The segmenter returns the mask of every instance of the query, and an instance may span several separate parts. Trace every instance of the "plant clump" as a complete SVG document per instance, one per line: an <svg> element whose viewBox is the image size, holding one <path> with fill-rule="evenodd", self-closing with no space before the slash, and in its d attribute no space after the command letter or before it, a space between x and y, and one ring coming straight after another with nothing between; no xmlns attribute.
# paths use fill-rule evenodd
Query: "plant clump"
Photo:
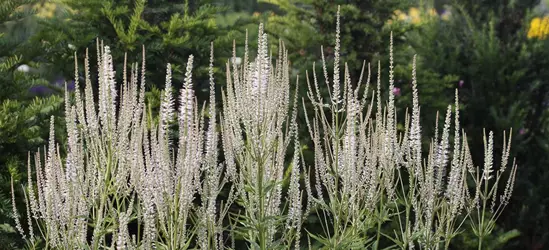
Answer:
<svg viewBox="0 0 549 250"><path fill-rule="evenodd" d="M438 125L427 152L422 147L422 131L420 123L419 87L414 57L412 76L413 99L411 113L404 117L404 131L398 131L394 91L388 91L388 101L382 101L381 63L377 63L377 73L364 64L358 83L352 83L347 63L340 69L340 24L338 12L333 71L329 72L323 55L323 86L314 69L306 84L297 82L292 96L288 56L284 44L280 43L276 61L269 55L267 37L260 24L256 59L250 60L247 43L242 62L236 65L236 51L226 65L226 89L222 91L221 112L216 109L213 44L211 49L209 71L210 105L200 107L196 100L192 80L193 56L188 58L183 86L175 100L172 85L171 65L167 64L165 89L162 93L159 120L155 123L145 105L145 62L124 66L122 83L117 83L110 48L98 42L98 92L92 86L88 53L84 59L85 79L82 93L78 75L78 60L75 59L75 96L65 95L65 112L68 142L64 156L54 140L54 118L51 119L49 144L33 156L29 154L28 181L25 187L27 225L23 226L21 217L14 207L16 227L32 248L77 249L98 249L106 247L121 249L236 249L235 241L243 241L251 249L298 249L313 240L326 249L356 249L388 247L433 249L448 248L467 220L479 241L479 250L510 198L517 167L515 163L511 164L507 183L501 183L509 162L510 143L505 136L500 168L495 168L493 131L485 136L484 167L474 166L465 135L460 127L457 89L454 105L448 105L442 127ZM302 105L310 101L312 109L307 110L305 127L312 139L313 162L305 162L298 134L299 88L307 88L307 97L301 99ZM304 225L309 216L317 216L321 222L322 233L313 233ZM391 35L388 90L394 90L394 67ZM321 88L329 88L329 96L322 96Z"/></svg>

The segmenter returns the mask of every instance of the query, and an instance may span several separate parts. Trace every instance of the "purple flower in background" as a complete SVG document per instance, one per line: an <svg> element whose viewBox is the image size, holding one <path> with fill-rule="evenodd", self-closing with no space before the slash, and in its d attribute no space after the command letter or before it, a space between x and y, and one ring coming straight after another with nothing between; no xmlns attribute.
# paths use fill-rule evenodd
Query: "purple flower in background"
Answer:
<svg viewBox="0 0 549 250"><path fill-rule="evenodd" d="M53 84L58 86L59 87L64 89L65 85L65 81L67 83L67 87L68 91L74 91L75 87L75 83L74 80L66 81L66 79L60 77L56 79Z"/></svg>
<svg viewBox="0 0 549 250"><path fill-rule="evenodd" d="M29 89L29 92L35 95L44 95L51 94L53 91L49 88L46 86L40 85L36 85L38 86L34 86Z"/></svg>
<svg viewBox="0 0 549 250"><path fill-rule="evenodd" d="M64 78L60 77L56 78L53 82L53 84L58 86L60 87L64 86L64 80L65 82Z"/></svg>
<svg viewBox="0 0 549 250"><path fill-rule="evenodd" d="M67 90L70 92L75 90L75 82L76 81L72 80L68 82L67 83Z"/></svg>
<svg viewBox="0 0 549 250"><path fill-rule="evenodd" d="M441 19L445 21L449 20L451 17L451 12L449 10L445 9L445 11L444 9L440 15Z"/></svg>
<svg viewBox="0 0 549 250"><path fill-rule="evenodd" d="M526 132L527 132L525 128L522 128L519 130L519 134L522 135L526 134Z"/></svg>
<svg viewBox="0 0 549 250"><path fill-rule="evenodd" d="M459 88L462 88L464 84L464 81L462 80L460 80L458 84Z"/></svg>
<svg viewBox="0 0 549 250"><path fill-rule="evenodd" d="M49 85L37 85L30 88L29 87L29 92L34 95L44 96L47 95L53 94L59 88L63 91L64 91L65 85L65 79L62 78L58 78ZM75 90L75 84L74 80L72 80L67 82L67 89L70 93L71 92Z"/></svg>
<svg viewBox="0 0 549 250"><path fill-rule="evenodd" d="M401 92L401 89L397 87L394 87L392 91L395 96L400 96Z"/></svg>

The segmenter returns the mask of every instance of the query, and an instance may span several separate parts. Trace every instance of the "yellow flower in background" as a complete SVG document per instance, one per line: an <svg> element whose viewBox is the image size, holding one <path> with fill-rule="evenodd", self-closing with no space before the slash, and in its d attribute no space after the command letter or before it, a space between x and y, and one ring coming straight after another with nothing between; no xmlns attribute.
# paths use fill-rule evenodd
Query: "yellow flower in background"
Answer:
<svg viewBox="0 0 549 250"><path fill-rule="evenodd" d="M529 39L533 38L537 36L537 32L539 29L541 23L541 19L538 17L535 18L531 20L531 21L529 30L527 36Z"/></svg>
<svg viewBox="0 0 549 250"><path fill-rule="evenodd" d="M428 12L429 16L436 17L434 16L438 16L438 14L436 10L437 9L431 8Z"/></svg>
<svg viewBox="0 0 549 250"><path fill-rule="evenodd" d="M532 38L545 39L549 36L549 16L546 16L542 18L538 17L534 18L531 20L530 27L527 34L527 38L532 39Z"/></svg>
<svg viewBox="0 0 549 250"><path fill-rule="evenodd" d="M260 15L260 13L258 12L254 12L253 15L253 17L259 17Z"/></svg>
<svg viewBox="0 0 549 250"><path fill-rule="evenodd" d="M36 14L39 17L45 18L49 18L53 17L57 8L57 6L55 3L47 2L43 4L38 4L32 7L37 11Z"/></svg>
<svg viewBox="0 0 549 250"><path fill-rule="evenodd" d="M425 22L434 17L438 17L438 13L435 8L427 9L422 9L414 7L413 7L408 10L408 13L404 12L400 10L396 10L394 11L392 20L388 20L388 24L392 24L394 22L399 22L397 21L409 23L416 25L420 25Z"/></svg>
<svg viewBox="0 0 549 250"><path fill-rule="evenodd" d="M543 39L547 38L547 37L549 34L549 16L545 16L547 17L544 17L541 23L540 30L540 38Z"/></svg>
<svg viewBox="0 0 549 250"><path fill-rule="evenodd" d="M409 15L412 23L414 24L418 24L421 20L420 12L418 8L412 7L409 11Z"/></svg>
<svg viewBox="0 0 549 250"><path fill-rule="evenodd" d="M396 16L398 20L403 21L407 20L408 18L409 17L405 13L400 10L395 10L394 13L395 17Z"/></svg>
<svg viewBox="0 0 549 250"><path fill-rule="evenodd" d="M409 16L412 17L418 17L420 16L420 12L418 8L414 7L411 7L409 10Z"/></svg>
<svg viewBox="0 0 549 250"><path fill-rule="evenodd" d="M50 18L54 16L57 9L57 3L46 2L45 3L27 4L21 5L16 8L16 11L20 11L22 12L27 11L32 9L35 14L37 17L46 18Z"/></svg>

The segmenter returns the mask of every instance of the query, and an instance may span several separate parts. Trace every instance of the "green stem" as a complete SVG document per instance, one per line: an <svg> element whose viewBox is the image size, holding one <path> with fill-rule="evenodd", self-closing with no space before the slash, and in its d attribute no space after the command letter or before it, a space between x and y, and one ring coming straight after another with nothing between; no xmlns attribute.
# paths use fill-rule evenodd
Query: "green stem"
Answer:
<svg viewBox="0 0 549 250"><path fill-rule="evenodd" d="M488 192L488 181L490 181L486 179L485 182L484 193L482 197L483 201L482 212L480 224L478 229L479 231L479 243L478 250L481 250L482 248L483 239L485 236L485 216L487 201L488 197L490 197L490 195Z"/></svg>
<svg viewBox="0 0 549 250"><path fill-rule="evenodd" d="M339 160L339 116L337 110L338 108L336 103L333 114L335 122L333 127L334 131L334 139L336 142L334 146L334 153L335 151L334 158L335 158L334 162L335 184L335 192L334 192L336 200L340 198L343 199L343 193L338 198L339 180L338 166ZM342 205L339 201L338 204L339 208L335 208L338 212L336 217L334 221L334 235L338 240L340 237L340 231L339 227L342 209Z"/></svg>
<svg viewBox="0 0 549 250"><path fill-rule="evenodd" d="M259 218L260 224L258 228L259 233L260 249L262 250L266 250L266 240L265 223L264 218L265 220L264 211L265 202L264 200L265 196L263 186L263 179L264 167L262 159L262 157L258 157L259 161L258 173L257 176L258 180L259 204Z"/></svg>
<svg viewBox="0 0 549 250"><path fill-rule="evenodd" d="M378 220L377 224L378 224L377 228L376 243L376 249L379 249L380 234L381 228L381 211L383 208L383 193L382 191L380 198L380 204L378 212Z"/></svg>

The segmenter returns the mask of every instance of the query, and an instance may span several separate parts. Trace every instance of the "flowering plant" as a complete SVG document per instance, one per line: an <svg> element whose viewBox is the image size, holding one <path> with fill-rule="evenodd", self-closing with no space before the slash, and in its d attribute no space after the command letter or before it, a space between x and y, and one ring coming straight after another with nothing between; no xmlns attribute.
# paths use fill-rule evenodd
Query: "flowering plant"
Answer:
<svg viewBox="0 0 549 250"><path fill-rule="evenodd" d="M527 35L528 39L537 38L542 40L545 39L549 34L549 16L544 16L546 17L536 17L531 20L529 29Z"/></svg>
<svg viewBox="0 0 549 250"><path fill-rule="evenodd" d="M223 91L222 112L217 112L213 71L213 45L210 57L210 96L207 121L203 115L207 107L198 108L192 85L193 56L188 57L185 77L177 105L173 98L171 64L167 64L165 89L162 93L158 123L153 122L146 108L144 66L140 78L137 64L131 65L129 72L124 68L122 84L117 88L110 47L98 44L98 103L94 98L87 53L85 60L85 91L81 94L79 80L75 79L74 99L66 91L65 107L68 141L66 156L62 156L54 140L54 121L52 117L49 146L29 158L26 203L27 231L23 227L19 214L14 205L16 228L28 242L30 248L87 249L115 248L120 249L235 249L235 241L242 238L250 249L299 249L304 238L317 240L325 249L355 249L388 247L437 249L441 247L448 249L451 241L460 231L465 220L469 220L482 248L483 240L493 230L495 221L509 201L517 166L513 162L508 180L502 193L498 188L508 164L510 142L504 142L500 169L494 169L493 132L485 140L485 161L482 170L473 165L467 142L467 136L459 127L458 91L454 105L448 105L441 134L437 125L427 155L421 145L420 111L415 57L412 75L413 104L411 116L406 115L404 133L396 130L395 91L390 91L386 106L381 101L381 66L378 62L376 89L369 95L372 72L369 64L366 76L363 71L356 86L352 84L347 63L340 79L340 31L338 10L333 76L329 75L323 55L324 82L330 89L328 98L321 94L319 81L313 69L312 80L307 76L307 95L313 110L306 110L306 127L312 138L314 158L311 166L307 166L301 154L297 122L299 82L291 98L288 57L283 44L279 46L279 58L273 63L268 53L267 36L260 24L257 58L249 60L247 44L241 65L226 63L227 88ZM321 219L323 234L304 233L303 225L305 218L314 212ZM389 90L394 90L394 67L391 35L389 75ZM388 223L396 223L398 230L389 233L384 229ZM169 136L173 123L177 126L177 141ZM219 199L224 186L229 190L225 199ZM285 157L288 149L294 149L289 160ZM37 176L32 177L32 164ZM220 162L220 152L225 160Z"/></svg>

